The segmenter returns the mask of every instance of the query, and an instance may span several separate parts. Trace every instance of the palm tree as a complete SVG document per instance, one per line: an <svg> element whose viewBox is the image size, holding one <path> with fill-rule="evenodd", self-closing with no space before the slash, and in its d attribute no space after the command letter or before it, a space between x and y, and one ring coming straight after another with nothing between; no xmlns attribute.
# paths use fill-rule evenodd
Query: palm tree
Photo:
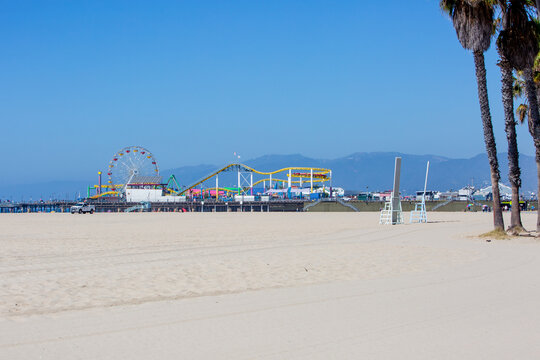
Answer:
<svg viewBox="0 0 540 360"><path fill-rule="evenodd" d="M494 1L486 0L440 0L441 8L451 17L459 41L464 48L472 51L474 58L479 99L485 144L490 166L493 201L494 229L504 231L504 224L500 199L499 181L500 177L495 138L493 130L487 88L486 72L484 54L490 47L494 21Z"/></svg>
<svg viewBox="0 0 540 360"><path fill-rule="evenodd" d="M507 56L505 47L501 47L499 39L498 38L497 43L498 50L500 57L499 65L501 70L502 94L502 100L505 118L505 129L508 145L509 179L512 190L511 222L509 230L515 233L519 233L523 228L520 215L519 196L519 190L521 186L521 174L519 164L519 153L517 145L516 126L516 122L514 116L514 87L513 68ZM506 31L509 25L508 18L503 15L502 28L502 32ZM506 1L499 1L504 15L508 9Z"/></svg>
<svg viewBox="0 0 540 360"><path fill-rule="evenodd" d="M538 39L538 33L536 24L529 14L529 6L527 0L510 0L506 9L503 22L507 23L506 29L501 30L497 44L508 60L515 69L522 72L525 84L525 90L528 102L528 119L529 131L533 138L536 152L537 174L538 181L537 188L537 197L540 192L540 116L536 85L534 81L533 68L539 50ZM537 235L540 235L540 210L537 219Z"/></svg>
<svg viewBox="0 0 540 360"><path fill-rule="evenodd" d="M519 190L521 187L521 173L519 165L519 153L517 145L516 126L516 122L514 116L513 91L513 70L508 60L501 54L499 65L501 69L502 95L502 100L505 118L505 129L508 145L509 179L512 189L512 199L510 231L518 232L523 228L520 215L519 198Z"/></svg>

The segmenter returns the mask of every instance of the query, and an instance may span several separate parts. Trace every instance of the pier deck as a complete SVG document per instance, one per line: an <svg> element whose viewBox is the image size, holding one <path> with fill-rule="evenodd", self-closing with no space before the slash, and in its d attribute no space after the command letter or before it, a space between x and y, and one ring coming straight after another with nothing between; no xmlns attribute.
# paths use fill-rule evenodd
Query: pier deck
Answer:
<svg viewBox="0 0 540 360"><path fill-rule="evenodd" d="M303 211L304 205L304 200L274 200L268 201L238 202L232 201L226 202L207 199L203 201L196 201L151 203L151 207L150 211L155 212L290 212ZM75 201L50 201L38 203L0 203L0 213L28 213L51 212L69 212L71 206L75 204ZM119 201L87 201L96 207L96 212L122 212L131 207L140 204L136 203Z"/></svg>

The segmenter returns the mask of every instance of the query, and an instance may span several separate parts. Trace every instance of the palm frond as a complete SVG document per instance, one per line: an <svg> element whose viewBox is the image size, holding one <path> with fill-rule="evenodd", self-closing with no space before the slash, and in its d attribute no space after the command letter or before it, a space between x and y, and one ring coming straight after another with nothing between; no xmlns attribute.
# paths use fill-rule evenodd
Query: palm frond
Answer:
<svg viewBox="0 0 540 360"><path fill-rule="evenodd" d="M516 72L516 76L514 77L513 86L513 94L514 98L522 98L525 92L525 83L522 77L522 76L521 72Z"/></svg>
<svg viewBox="0 0 540 360"><path fill-rule="evenodd" d="M502 29L497 40L497 45L500 51L515 69L522 70L527 69L532 67L538 54L539 48L539 42L538 40L540 33L537 23L530 16L526 8L526 0L510 0L504 11L502 23Z"/></svg>
<svg viewBox="0 0 540 360"><path fill-rule="evenodd" d="M527 119L529 115L529 108L527 104L521 104L517 107L516 111L516 115L520 124L524 124Z"/></svg>
<svg viewBox="0 0 540 360"><path fill-rule="evenodd" d="M452 20L458 39L463 47L474 52L485 52L490 46L492 37L496 27L494 19L495 6L499 2L496 0L440 0L440 7Z"/></svg>

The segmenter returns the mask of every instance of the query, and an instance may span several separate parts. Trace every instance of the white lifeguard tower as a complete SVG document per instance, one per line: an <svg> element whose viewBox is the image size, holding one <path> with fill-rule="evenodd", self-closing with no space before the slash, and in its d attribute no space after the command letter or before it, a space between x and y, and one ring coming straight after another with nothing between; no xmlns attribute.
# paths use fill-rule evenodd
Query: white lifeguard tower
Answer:
<svg viewBox="0 0 540 360"><path fill-rule="evenodd" d="M400 185L400 179L401 157L395 157L395 163L394 178L393 189L390 201L385 202L385 206L383 210L381 210L379 224L390 225L403 224L402 206L401 205L399 189Z"/></svg>
<svg viewBox="0 0 540 360"><path fill-rule="evenodd" d="M424 190L422 195L421 202L415 204L415 208L410 214L410 223L427 223L427 215L425 203L425 200L427 188L427 184L429 169L429 160L427 163L425 182Z"/></svg>

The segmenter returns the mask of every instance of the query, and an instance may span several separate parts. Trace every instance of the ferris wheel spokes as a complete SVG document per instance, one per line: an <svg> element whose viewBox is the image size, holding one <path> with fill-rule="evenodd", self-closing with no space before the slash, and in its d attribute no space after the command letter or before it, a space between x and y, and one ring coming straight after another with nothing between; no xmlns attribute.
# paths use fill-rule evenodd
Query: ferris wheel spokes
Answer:
<svg viewBox="0 0 540 360"><path fill-rule="evenodd" d="M135 178L139 176L159 176L159 169L156 161L151 152L144 148L137 146L130 146L124 148L115 154L109 164L109 169L108 173L109 179L109 184L113 191L121 188L122 193L127 185Z"/></svg>

